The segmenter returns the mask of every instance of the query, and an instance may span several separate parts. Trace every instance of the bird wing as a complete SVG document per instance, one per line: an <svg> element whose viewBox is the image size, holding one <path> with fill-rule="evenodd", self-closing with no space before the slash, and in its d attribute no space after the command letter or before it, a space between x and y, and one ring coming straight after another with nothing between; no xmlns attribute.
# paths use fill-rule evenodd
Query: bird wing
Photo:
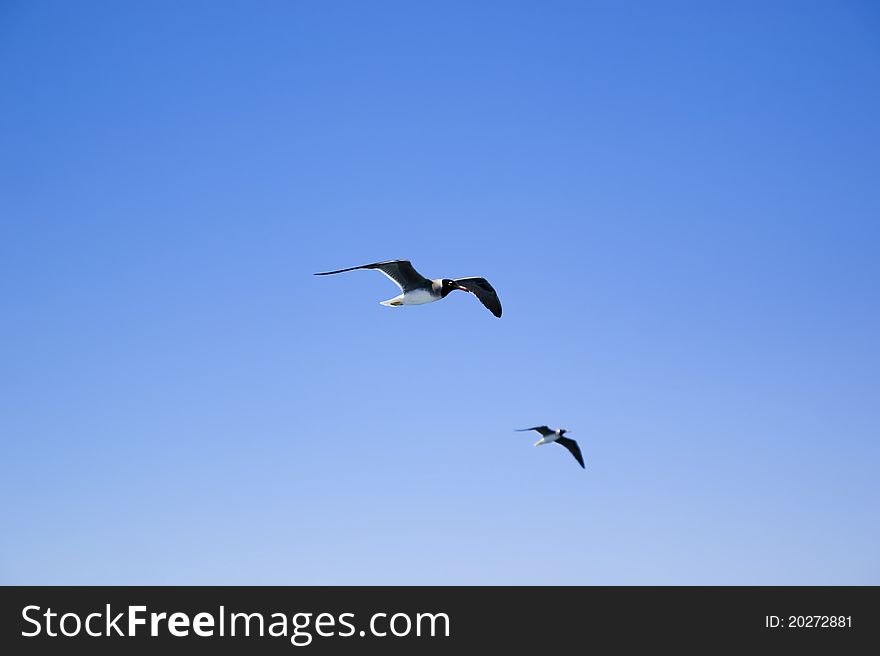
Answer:
<svg viewBox="0 0 880 656"><path fill-rule="evenodd" d="M555 432L546 426L537 426L533 427L524 429L515 429L519 432L525 432L534 430L538 432L545 437L550 435Z"/></svg>
<svg viewBox="0 0 880 656"><path fill-rule="evenodd" d="M496 291L486 279L481 277L471 277L467 278L454 279L455 282L475 295L485 307L491 311L493 315L500 318L502 315L502 307Z"/></svg>
<svg viewBox="0 0 880 656"><path fill-rule="evenodd" d="M313 275L328 275L362 269L375 269L380 271L399 286L404 293L416 287L423 286L426 280L423 276L416 271L408 260L391 260L332 271L317 273Z"/></svg>
<svg viewBox="0 0 880 656"><path fill-rule="evenodd" d="M582 468L586 468L584 462L579 446L576 441L565 437L560 437L555 441L559 444L565 447L574 457L578 461Z"/></svg>

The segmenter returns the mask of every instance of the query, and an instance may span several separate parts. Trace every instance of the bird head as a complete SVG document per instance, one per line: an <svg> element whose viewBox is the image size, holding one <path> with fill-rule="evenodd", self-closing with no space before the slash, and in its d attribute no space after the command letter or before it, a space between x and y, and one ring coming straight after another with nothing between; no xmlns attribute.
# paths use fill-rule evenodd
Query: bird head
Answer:
<svg viewBox="0 0 880 656"><path fill-rule="evenodd" d="M442 279L441 284L441 297L445 297L447 295L452 291L457 290L464 291L468 291L467 289L459 284L455 281L451 279Z"/></svg>

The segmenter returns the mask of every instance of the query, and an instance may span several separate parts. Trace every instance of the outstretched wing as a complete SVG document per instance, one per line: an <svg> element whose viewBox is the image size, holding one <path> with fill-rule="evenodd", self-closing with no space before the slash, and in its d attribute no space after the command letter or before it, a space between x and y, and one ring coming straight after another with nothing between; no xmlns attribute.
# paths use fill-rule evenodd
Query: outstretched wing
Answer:
<svg viewBox="0 0 880 656"><path fill-rule="evenodd" d="M481 277L471 277L467 278L454 279L455 282L475 295L485 307L491 311L495 316L500 318L502 315L502 307L496 291L486 279Z"/></svg>
<svg viewBox="0 0 880 656"><path fill-rule="evenodd" d="M362 269L375 269L380 271L399 286L404 293L414 288L422 286L426 283L426 279L416 271L408 260L391 260L332 271L313 274L316 275L328 275Z"/></svg>
<svg viewBox="0 0 880 656"><path fill-rule="evenodd" d="M571 453L581 466L583 469L585 466L581 451L576 441L565 437L560 437L555 441L559 444L565 447Z"/></svg>
<svg viewBox="0 0 880 656"><path fill-rule="evenodd" d="M533 427L524 429L515 429L519 432L525 432L534 430L538 432L545 437L551 435L554 431L549 428L550 427L544 426L537 426Z"/></svg>

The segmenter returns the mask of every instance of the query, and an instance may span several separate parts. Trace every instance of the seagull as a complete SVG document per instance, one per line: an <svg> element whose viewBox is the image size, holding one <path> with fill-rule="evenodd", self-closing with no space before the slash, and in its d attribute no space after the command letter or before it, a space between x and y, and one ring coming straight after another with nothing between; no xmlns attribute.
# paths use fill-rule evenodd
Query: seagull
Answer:
<svg viewBox="0 0 880 656"><path fill-rule="evenodd" d="M577 442L569 438L564 437L564 434L571 431L562 428L554 430L544 425L523 429L516 429L520 432L535 430L543 436L533 446L538 446L554 442L563 446L568 450L583 468L585 468L584 460Z"/></svg>
<svg viewBox="0 0 880 656"><path fill-rule="evenodd" d="M454 279L443 278L427 279L417 272L408 260L390 260L381 262L314 274L319 276L336 274L349 271L364 269L376 269L383 273L401 289L401 294L393 298L379 302L383 305L393 307L424 304L440 300L448 295L451 291L458 290L473 293L492 314L500 318L502 314L502 307L496 292L488 281L481 277L473 277Z"/></svg>

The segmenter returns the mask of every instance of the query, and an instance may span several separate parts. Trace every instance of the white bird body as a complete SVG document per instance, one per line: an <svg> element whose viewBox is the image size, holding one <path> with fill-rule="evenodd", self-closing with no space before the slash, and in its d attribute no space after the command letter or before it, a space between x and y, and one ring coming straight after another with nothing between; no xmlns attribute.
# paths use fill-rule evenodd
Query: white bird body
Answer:
<svg viewBox="0 0 880 656"><path fill-rule="evenodd" d="M534 446L538 446L555 442L561 437L559 430L555 430L553 433L544 436L535 443Z"/></svg>
<svg viewBox="0 0 880 656"><path fill-rule="evenodd" d="M433 294L429 291L424 289L414 289L387 300L379 302L384 306L397 307L405 305L419 305L434 302L440 300L441 296Z"/></svg>

